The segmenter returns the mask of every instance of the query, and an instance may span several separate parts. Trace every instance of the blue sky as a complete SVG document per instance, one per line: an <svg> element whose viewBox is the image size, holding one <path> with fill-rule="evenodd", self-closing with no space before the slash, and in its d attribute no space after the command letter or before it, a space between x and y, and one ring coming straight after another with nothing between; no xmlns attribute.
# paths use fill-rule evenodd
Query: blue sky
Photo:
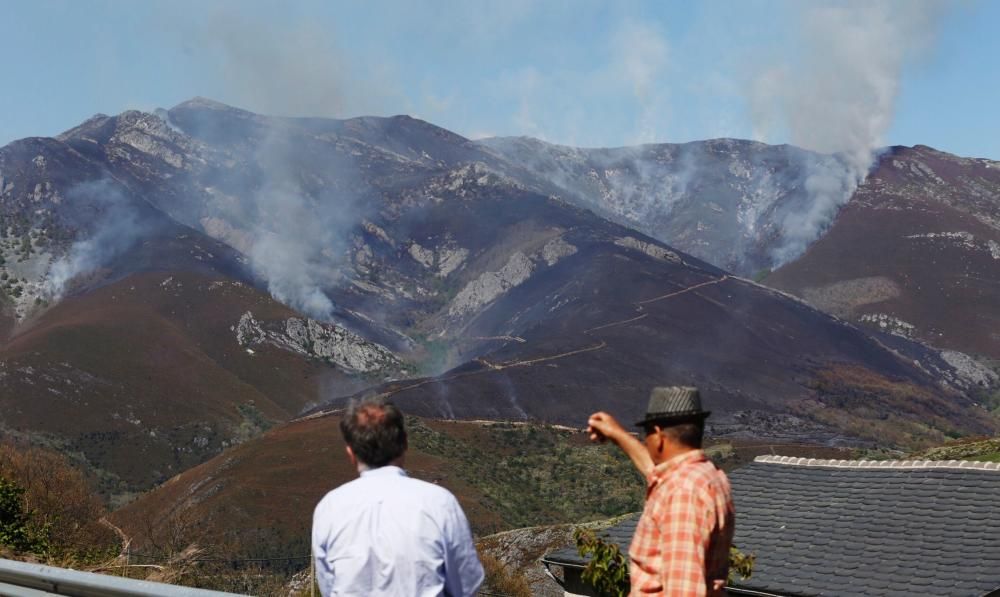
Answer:
<svg viewBox="0 0 1000 597"><path fill-rule="evenodd" d="M1000 2L938 2L931 0L888 0L884 2L659 2L535 1L327 2L187 1L7 0L0 30L0 52L7 58L0 74L0 145L24 136L55 135L94 114L169 106L199 95L258 111L277 114L337 116L411 114L471 137L524 134L571 145L612 146L654 141L673 142L724 136L794 143L829 151L851 150L854 145L922 143L962 155L1000 159L1000 41L993 31L1000 20Z"/></svg>

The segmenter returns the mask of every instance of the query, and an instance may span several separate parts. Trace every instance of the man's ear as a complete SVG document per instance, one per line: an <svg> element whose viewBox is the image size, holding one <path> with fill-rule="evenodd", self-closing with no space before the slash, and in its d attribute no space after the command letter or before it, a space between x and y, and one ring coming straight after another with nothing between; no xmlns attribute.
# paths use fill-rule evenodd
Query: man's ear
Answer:
<svg viewBox="0 0 1000 597"><path fill-rule="evenodd" d="M358 462L356 456L353 451L349 445L345 445L345 451L353 467L357 467Z"/></svg>
<svg viewBox="0 0 1000 597"><path fill-rule="evenodd" d="M658 425L654 425L654 432L656 436L656 442L655 446L658 454L662 454L665 450L666 438L662 432L662 428Z"/></svg>

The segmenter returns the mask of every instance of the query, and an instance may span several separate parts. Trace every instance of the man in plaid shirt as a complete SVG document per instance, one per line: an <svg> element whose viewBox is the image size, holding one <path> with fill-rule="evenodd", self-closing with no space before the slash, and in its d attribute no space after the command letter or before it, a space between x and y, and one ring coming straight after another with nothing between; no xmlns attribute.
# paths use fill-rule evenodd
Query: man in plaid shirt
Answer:
<svg viewBox="0 0 1000 597"><path fill-rule="evenodd" d="M645 418L637 424L643 428L646 437L641 441L628 432L611 416L602 412L593 414L588 422L591 439L595 441L611 440L624 451L647 480L646 504L629 550L630 564L631 595L664 595L672 597L724 596L735 520L728 478L706 456L701 448L705 419L710 413L702 411L698 389L686 387L666 387L653 389Z"/></svg>

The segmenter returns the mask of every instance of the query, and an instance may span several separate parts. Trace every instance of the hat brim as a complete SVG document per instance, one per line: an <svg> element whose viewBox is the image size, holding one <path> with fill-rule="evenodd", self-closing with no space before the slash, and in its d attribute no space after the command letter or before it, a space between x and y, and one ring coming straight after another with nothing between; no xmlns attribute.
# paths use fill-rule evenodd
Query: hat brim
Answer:
<svg viewBox="0 0 1000 597"><path fill-rule="evenodd" d="M682 413L655 413L647 414L644 419L635 423L636 427L645 427L651 424L666 423L676 424L684 422L694 422L703 421L710 416L711 411L691 411Z"/></svg>

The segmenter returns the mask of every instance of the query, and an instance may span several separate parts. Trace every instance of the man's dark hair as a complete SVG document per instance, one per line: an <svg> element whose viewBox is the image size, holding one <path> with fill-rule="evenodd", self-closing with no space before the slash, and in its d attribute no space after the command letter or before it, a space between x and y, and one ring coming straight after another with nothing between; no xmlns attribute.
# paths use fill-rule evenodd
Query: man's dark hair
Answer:
<svg viewBox="0 0 1000 597"><path fill-rule="evenodd" d="M647 433L651 433L654 425L659 425L663 434L669 437L673 440L689 448L698 449L702 448L704 433L704 419L694 420L687 419L677 422L667 421L663 422L651 421L646 427Z"/></svg>
<svg viewBox="0 0 1000 597"><path fill-rule="evenodd" d="M375 398L366 398L350 402L340 423L340 427L345 441L359 461L370 468L378 468L386 465L403 455L407 447L407 439L402 412L390 402Z"/></svg>

